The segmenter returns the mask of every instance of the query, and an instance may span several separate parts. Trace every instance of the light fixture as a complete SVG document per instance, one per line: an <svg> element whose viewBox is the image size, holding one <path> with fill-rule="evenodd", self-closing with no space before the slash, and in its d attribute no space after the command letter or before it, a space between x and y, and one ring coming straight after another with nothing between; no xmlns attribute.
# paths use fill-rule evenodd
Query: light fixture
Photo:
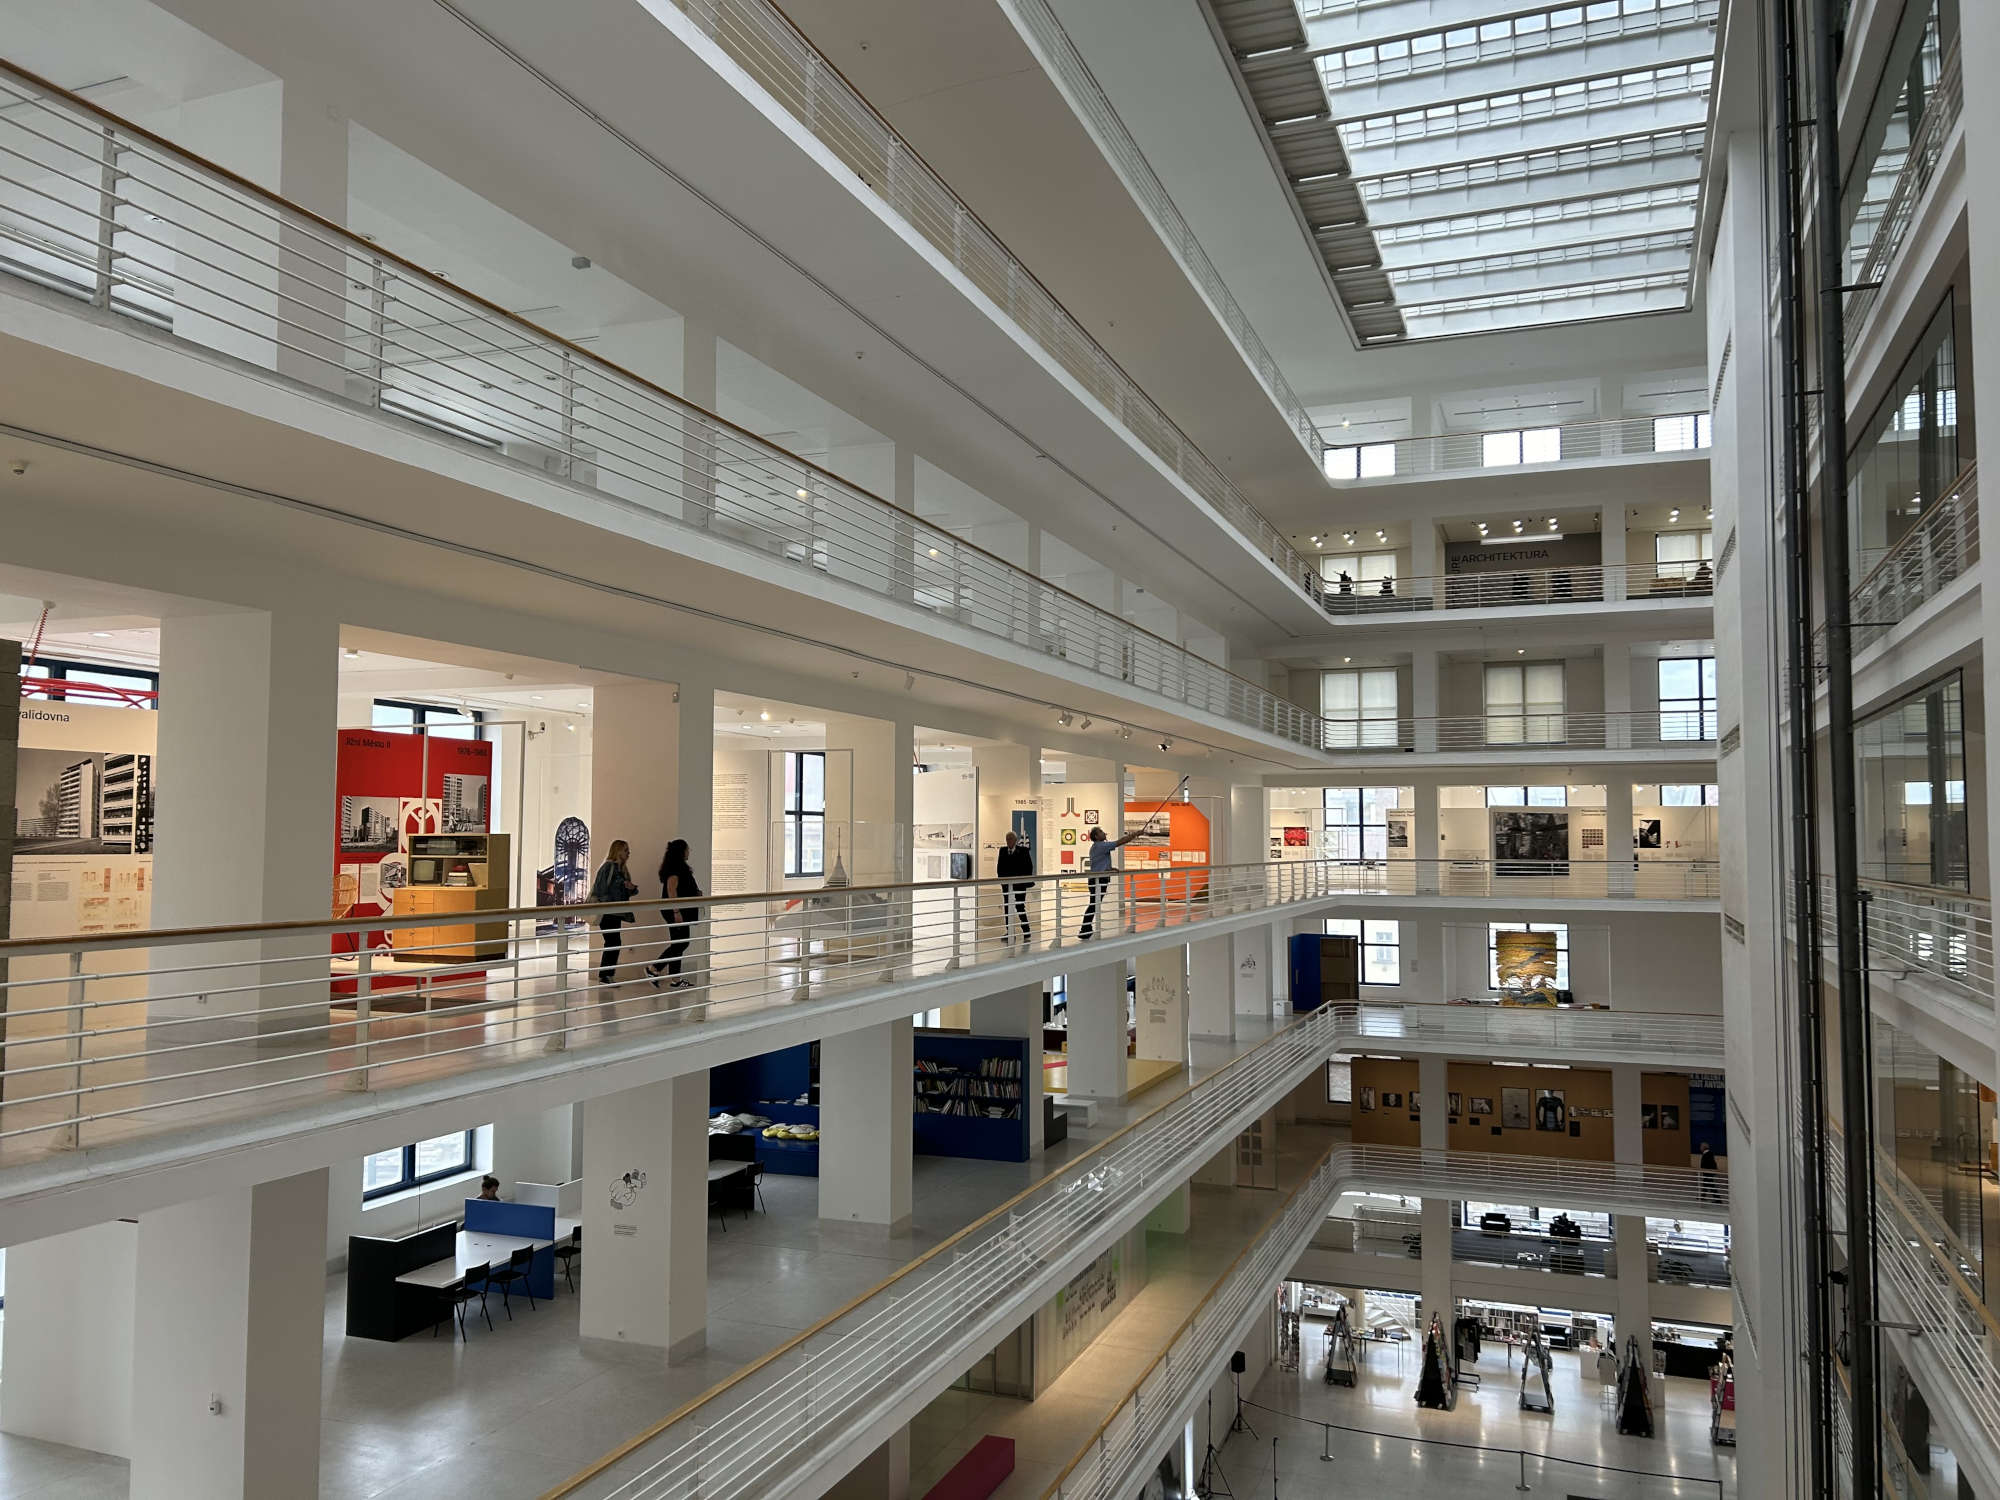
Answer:
<svg viewBox="0 0 2000 1500"><path fill-rule="evenodd" d="M904 686L906 691L910 691L914 689L916 679L914 674L906 671L905 675Z"/></svg>
<svg viewBox="0 0 2000 1500"><path fill-rule="evenodd" d="M543 695L539 694L530 694L530 700L538 702L543 701Z"/></svg>
<svg viewBox="0 0 2000 1500"><path fill-rule="evenodd" d="M1314 543L1316 550L1323 549L1323 543L1315 538Z"/></svg>
<svg viewBox="0 0 2000 1500"><path fill-rule="evenodd" d="M1517 655L1525 655L1525 648L1517 648Z"/></svg>
<svg viewBox="0 0 2000 1500"><path fill-rule="evenodd" d="M1483 537L1487 534L1489 529L1487 523L1480 522L1476 524L1479 532Z"/></svg>
<svg viewBox="0 0 2000 1500"><path fill-rule="evenodd" d="M1172 746L1171 740L1163 740L1158 743L1158 749L1164 753L1171 751Z"/></svg>
<svg viewBox="0 0 2000 1500"><path fill-rule="evenodd" d="M1385 531L1378 529L1376 533L1379 542L1386 542L1386 535Z"/></svg>
<svg viewBox="0 0 2000 1500"><path fill-rule="evenodd" d="M570 732L574 732L577 726L572 722L565 722L565 729Z"/></svg>
<svg viewBox="0 0 2000 1500"><path fill-rule="evenodd" d="M1122 726L1120 732L1120 738L1124 740L1130 740L1132 736L1132 729L1128 726Z"/></svg>
<svg viewBox="0 0 2000 1500"><path fill-rule="evenodd" d="M1518 534L1523 530L1524 522L1519 519L1515 519L1512 523L1514 531Z"/></svg>
<svg viewBox="0 0 2000 1500"><path fill-rule="evenodd" d="M1073 722L1073 716L1069 711L1065 710L1059 712L1057 716L1057 721L1060 727L1069 727Z"/></svg>
<svg viewBox="0 0 2000 1500"><path fill-rule="evenodd" d="M796 490L796 497L800 500L810 500L810 493L807 489L801 488Z"/></svg>
<svg viewBox="0 0 2000 1500"><path fill-rule="evenodd" d="M91 631L92 637L107 639L112 637L113 632L103 630ZM356 656L360 654L358 651L354 651L349 654Z"/></svg>
<svg viewBox="0 0 2000 1500"><path fill-rule="evenodd" d="M1548 525L1551 530L1557 529L1558 525L1558 520L1555 516L1548 517Z"/></svg>
<svg viewBox="0 0 2000 1500"><path fill-rule="evenodd" d="M928 549L928 555L933 558L938 557L939 553L937 548L933 547Z"/></svg>
<svg viewBox="0 0 2000 1500"><path fill-rule="evenodd" d="M1343 656L1343 664L1351 664L1352 660L1352 656Z"/></svg>
<svg viewBox="0 0 2000 1500"><path fill-rule="evenodd" d="M586 702L579 702L576 706L579 711L588 711L590 705Z"/></svg>
<svg viewBox="0 0 2000 1500"><path fill-rule="evenodd" d="M1320 543L1321 537L1315 534L1309 539L1315 544Z"/></svg>
<svg viewBox="0 0 2000 1500"><path fill-rule="evenodd" d="M1355 532L1349 531L1344 534L1344 538L1347 544L1352 545L1355 540Z"/></svg>
<svg viewBox="0 0 2000 1500"><path fill-rule="evenodd" d="M351 660L360 658L361 654L360 650L355 648L345 648L342 655L347 659ZM104 634L106 633L98 632L94 634Z"/></svg>
<svg viewBox="0 0 2000 1500"><path fill-rule="evenodd" d="M761 721L769 722L770 716L768 709L760 711L759 717Z"/></svg>
<svg viewBox="0 0 2000 1500"><path fill-rule="evenodd" d="M1086 716L1077 727L1081 730L1088 730L1092 727L1093 721L1090 717Z"/></svg>
<svg viewBox="0 0 2000 1500"><path fill-rule="evenodd" d="M1678 521L1680 514L1680 509L1676 507L1670 510L1669 518L1671 523Z"/></svg>

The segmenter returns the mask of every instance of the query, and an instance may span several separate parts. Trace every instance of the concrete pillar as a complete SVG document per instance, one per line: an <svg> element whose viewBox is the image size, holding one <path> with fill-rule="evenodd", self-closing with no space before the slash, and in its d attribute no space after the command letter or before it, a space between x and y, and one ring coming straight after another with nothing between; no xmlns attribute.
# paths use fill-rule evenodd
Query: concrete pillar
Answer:
<svg viewBox="0 0 2000 1500"><path fill-rule="evenodd" d="M822 1039L820 1058L820 1101L823 1144L819 1185L819 1210L821 1219L880 1226L897 1235L909 1229L912 1201L912 1105L914 1089L913 1027L908 1017Z"/></svg>
<svg viewBox="0 0 2000 1500"><path fill-rule="evenodd" d="M271 1495L309 1499L318 1492L328 1190L326 1168L140 1215L135 1256L141 1271L133 1323L131 1493L149 1500L258 1500Z"/></svg>
<svg viewBox="0 0 2000 1500"><path fill-rule="evenodd" d="M914 597L916 578L916 528L913 521L898 519L895 524L892 543L897 561L893 583L895 596L907 600ZM898 443L894 450L892 486L886 497L905 516L914 517L918 510L916 473L917 455L913 449Z"/></svg>
<svg viewBox="0 0 2000 1500"><path fill-rule="evenodd" d="M1641 1350L1651 1355L1651 1306L1644 1216L1621 1215L1613 1217L1614 1246L1616 1265L1616 1302L1615 1329L1621 1355L1626 1337L1632 1336L1638 1339Z"/></svg>
<svg viewBox="0 0 2000 1500"><path fill-rule="evenodd" d="M1605 598L1609 601L1624 600L1628 594L1625 570L1627 559L1627 517L1622 501L1608 501L1603 505L1601 515L1601 558L1605 573Z"/></svg>
<svg viewBox="0 0 2000 1500"><path fill-rule="evenodd" d="M1437 580L1441 572L1438 528L1435 522L1426 519L1412 522L1410 583L1398 583L1398 590L1407 597L1428 598L1435 606L1442 603L1442 590Z"/></svg>
<svg viewBox="0 0 2000 1500"><path fill-rule="evenodd" d="M161 620L161 670L174 689L160 699L158 764L173 767L171 794L159 796L155 825L153 924L161 928L327 919L329 894L329 818L335 799L338 627L332 614L239 612L192 616L170 615ZM284 960L325 956L326 939L266 941L261 948L225 954L223 944L198 951L221 962L263 956L265 984L282 986L253 996L240 993L216 1002L212 1010L267 1012L256 1029L277 1033L324 1017L325 982L302 983L314 967ZM155 1019L210 1014L210 1001L197 975L158 978L149 1014ZM243 971L233 971L225 983L241 985Z"/></svg>
<svg viewBox="0 0 2000 1500"><path fill-rule="evenodd" d="M1440 748L1437 719L1440 699L1440 663L1438 650L1430 648L1416 648L1411 651L1411 702L1407 711L1415 721L1410 743L1417 752L1435 752Z"/></svg>
<svg viewBox="0 0 2000 1500"><path fill-rule="evenodd" d="M1180 944L1140 954L1135 965L1135 1055L1140 1058L1184 1064L1189 1056L1189 1008L1186 948Z"/></svg>
<svg viewBox="0 0 2000 1500"><path fill-rule="evenodd" d="M376 388L371 382L349 381L347 342L349 283L343 256L328 243L324 232L284 223L279 226L279 293L275 366L280 373L338 394L372 400ZM288 81L281 87L278 193L325 219L345 225L348 207L348 121L342 113L304 87Z"/></svg>
<svg viewBox="0 0 2000 1500"><path fill-rule="evenodd" d="M1449 1349L1452 1324L1456 1315L1452 1268L1451 1199L1426 1197L1421 1200L1420 1215L1421 1257L1420 1281L1422 1322L1417 1332L1420 1341L1428 1330L1433 1312L1439 1317L1443 1336ZM1421 1355L1421 1341L1417 1352Z"/></svg>
<svg viewBox="0 0 2000 1500"><path fill-rule="evenodd" d="M682 318L678 392L683 399L706 412L715 413L719 408L718 375L718 338L714 326L691 317ZM682 497L684 520L691 526L707 528L716 512L718 462L716 446L705 426L698 423L690 434L687 478Z"/></svg>
<svg viewBox="0 0 2000 1500"><path fill-rule="evenodd" d="M1416 864L1411 888L1418 894L1438 894L1441 889L1441 866L1439 862L1442 856L1438 783L1418 783L1413 789L1414 798L1412 840Z"/></svg>
<svg viewBox="0 0 2000 1500"><path fill-rule="evenodd" d="M1603 647L1602 662L1605 723L1604 742L1607 749L1630 749L1636 741L1631 718L1633 691L1632 655L1629 643L1607 642ZM1656 726L1637 738L1649 744L1658 738Z"/></svg>
<svg viewBox="0 0 2000 1500"><path fill-rule="evenodd" d="M1043 992L1040 980L1028 985L971 1000L969 1022L972 1035L1025 1039L1028 1043L1023 1092L1023 1107L1029 1127L1030 1157L1040 1156L1045 1144L1043 1047ZM824 1080L824 1048L822 1072Z"/></svg>
<svg viewBox="0 0 2000 1500"><path fill-rule="evenodd" d="M1611 895L1630 895L1634 892L1635 874L1633 844L1634 821L1631 771L1622 765L1605 769L1607 893ZM1615 993L1610 1000L1616 1005Z"/></svg>
<svg viewBox="0 0 2000 1500"><path fill-rule="evenodd" d="M1273 1011L1274 955L1272 949L1273 928L1269 923L1232 932L1227 938L1231 985L1232 1016L1229 1035L1235 1036L1234 1015L1254 1015L1268 1020Z"/></svg>
<svg viewBox="0 0 2000 1500"><path fill-rule="evenodd" d="M1644 1154L1641 1112L1641 1068L1639 1064L1613 1063L1612 1067L1614 1160L1620 1164L1643 1164Z"/></svg>
<svg viewBox="0 0 2000 1500"><path fill-rule="evenodd" d="M600 685L594 690L591 783L593 863L601 863L613 842L622 838L631 846L630 873L642 899L652 900L661 894L656 872L669 840L688 836L698 872L705 870L712 818L703 802L712 781L713 712L699 700L688 703L689 733L683 737L680 690L668 683L631 681ZM635 980L666 940L656 912L648 908L626 930L619 981ZM699 795L691 781L683 798L680 761L685 741L697 741ZM592 947L601 945L601 932L592 924ZM697 821L684 833L683 811Z"/></svg>
<svg viewBox="0 0 2000 1500"><path fill-rule="evenodd" d="M1127 1048L1125 964L1121 961L1067 974L1068 1041L1068 1093L1111 1102L1123 1101L1127 1088Z"/></svg>
<svg viewBox="0 0 2000 1500"><path fill-rule="evenodd" d="M705 1070L585 1101L583 1108L583 1232L589 1258L581 1281L580 1336L658 1349L673 1363L698 1356L706 1343L707 1137L708 1074Z"/></svg>
<svg viewBox="0 0 2000 1500"><path fill-rule="evenodd" d="M825 1492L827 1500L906 1500L909 1495L910 1453L910 1429L905 1425Z"/></svg>
<svg viewBox="0 0 2000 1500"><path fill-rule="evenodd" d="M0 1382L0 1431L129 1459L132 1451L133 1355L138 1230L135 1222L120 1220L67 1234L16 1244L7 1250L7 1308L0 1330L5 1366L21 1374Z"/></svg>
<svg viewBox="0 0 2000 1500"><path fill-rule="evenodd" d="M1424 1056L1419 1059L1419 1090L1421 1094L1420 1129L1420 1146L1427 1152L1441 1152L1448 1149L1448 1122L1447 1097L1449 1086L1449 1060L1440 1056Z"/></svg>
<svg viewBox="0 0 2000 1500"><path fill-rule="evenodd" d="M1195 940L1187 945L1189 1020L1191 1035L1202 1038L1233 1039L1235 1034L1236 989L1235 976L1235 947L1232 934Z"/></svg>

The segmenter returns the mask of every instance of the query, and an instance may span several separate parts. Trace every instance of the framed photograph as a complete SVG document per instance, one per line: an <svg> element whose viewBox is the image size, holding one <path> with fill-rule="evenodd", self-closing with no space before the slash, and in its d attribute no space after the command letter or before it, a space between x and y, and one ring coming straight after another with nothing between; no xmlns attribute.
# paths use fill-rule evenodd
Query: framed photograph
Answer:
<svg viewBox="0 0 2000 1500"><path fill-rule="evenodd" d="M1408 1110L1413 1116L1421 1112L1421 1091L1411 1091L1408 1097Z"/></svg>
<svg viewBox="0 0 2000 1500"><path fill-rule="evenodd" d="M1527 1088L1509 1088L1502 1088L1502 1126L1507 1129L1531 1129L1531 1090Z"/></svg>
<svg viewBox="0 0 2000 1500"><path fill-rule="evenodd" d="M339 853L393 853L399 848L401 801L395 797L343 796L340 800Z"/></svg>
<svg viewBox="0 0 2000 1500"><path fill-rule="evenodd" d="M1355 1096L1358 1109L1362 1112L1373 1112L1376 1106L1376 1094L1373 1086L1364 1085L1357 1088Z"/></svg>
<svg viewBox="0 0 2000 1500"><path fill-rule="evenodd" d="M1659 1107L1654 1104L1642 1104L1641 1113L1642 1129L1651 1130L1659 1128Z"/></svg>
<svg viewBox="0 0 2000 1500"><path fill-rule="evenodd" d="M1570 852L1568 810L1496 809L1490 812L1495 876L1526 876L1567 875Z"/></svg>
<svg viewBox="0 0 2000 1500"><path fill-rule="evenodd" d="M1493 1106L1491 1098L1487 1096L1472 1096L1470 1102L1470 1111L1473 1116L1486 1116L1493 1114Z"/></svg>
<svg viewBox="0 0 2000 1500"><path fill-rule="evenodd" d="M1450 1091L1448 1094L1447 1113L1452 1116L1457 1116L1461 1113L1462 1097L1459 1091Z"/></svg>
<svg viewBox="0 0 2000 1500"><path fill-rule="evenodd" d="M1391 1110L1403 1108L1403 1096L1401 1092L1385 1091L1380 1098L1384 1109Z"/></svg>
<svg viewBox="0 0 2000 1500"><path fill-rule="evenodd" d="M1680 1126L1680 1112L1677 1104L1663 1104L1658 1106L1658 1128L1662 1130L1678 1130Z"/></svg>
<svg viewBox="0 0 2000 1500"><path fill-rule="evenodd" d="M1642 818L1635 820L1634 847L1638 849L1649 849L1656 850L1662 848L1662 820L1657 818Z"/></svg>
<svg viewBox="0 0 2000 1500"><path fill-rule="evenodd" d="M1535 1129L1541 1132L1564 1132L1568 1125L1564 1091L1553 1089L1541 1089L1536 1091L1534 1110Z"/></svg>

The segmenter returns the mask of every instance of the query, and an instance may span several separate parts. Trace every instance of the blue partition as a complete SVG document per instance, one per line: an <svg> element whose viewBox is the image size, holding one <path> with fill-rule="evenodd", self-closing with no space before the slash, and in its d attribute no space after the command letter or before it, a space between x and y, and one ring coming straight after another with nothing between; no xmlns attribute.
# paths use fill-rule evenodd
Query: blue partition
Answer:
<svg viewBox="0 0 2000 1500"><path fill-rule="evenodd" d="M554 1298L554 1269L555 1211L554 1206L490 1201L475 1198L464 1201L464 1228L467 1233L481 1233L552 1242L548 1247L535 1252L530 1268L527 1286L538 1300Z"/></svg>
<svg viewBox="0 0 2000 1500"><path fill-rule="evenodd" d="M821 1113L817 1102L801 1105L790 1102L801 1095L817 1100L813 1043L803 1043L715 1067L710 1070L709 1115L721 1112L762 1114L776 1123L819 1126ZM770 1174L819 1176L820 1143L767 1138L760 1134L755 1137L756 1158Z"/></svg>

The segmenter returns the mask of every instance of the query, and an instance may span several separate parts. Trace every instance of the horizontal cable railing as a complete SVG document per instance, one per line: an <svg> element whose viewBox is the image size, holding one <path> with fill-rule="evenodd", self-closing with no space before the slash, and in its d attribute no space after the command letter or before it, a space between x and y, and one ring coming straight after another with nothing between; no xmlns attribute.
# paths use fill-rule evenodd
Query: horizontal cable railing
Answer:
<svg viewBox="0 0 2000 1500"><path fill-rule="evenodd" d="M1518 755L1549 749L1666 749L1703 757L1714 754L1718 723L1715 708L1608 712L1556 711L1521 711L1475 715L1427 717L1367 717L1360 709L1324 713L1324 749L1331 755L1402 752L1488 752Z"/></svg>
<svg viewBox="0 0 2000 1500"><path fill-rule="evenodd" d="M1863 881L1860 886L1866 902L1866 943L1864 959L1872 975L1891 979L1916 974L1943 982L1959 998L1988 1011L1995 1003L1992 908L1987 900L1943 890L1879 881ZM1837 916L1832 877L1820 876L1818 910L1823 958L1833 953ZM1798 906L1790 883L1786 886L1787 937Z"/></svg>
<svg viewBox="0 0 2000 1500"><path fill-rule="evenodd" d="M1046 0L1014 0L1008 9L1034 40L1046 64L1070 94L1073 104L1087 116L1102 149L1110 156L1131 193L1151 217L1158 232L1208 302L1285 418L1315 461L1322 457L1325 445L1319 429L1236 299Z"/></svg>
<svg viewBox="0 0 2000 1500"><path fill-rule="evenodd" d="M1328 861L1322 876L1327 893L1346 896L1436 896L1462 898L1706 900L1720 896L1719 864L1713 861L1603 860L1484 860L1389 858L1380 860Z"/></svg>
<svg viewBox="0 0 2000 1500"><path fill-rule="evenodd" d="M1320 1065L1331 1050L1332 1015L1322 1010L1299 1020L1212 1076L973 1224L843 1310L670 1416L555 1493L585 1493L625 1500L657 1500L689 1494L698 1481L703 1500L765 1495L851 1434L869 1414L927 1380L949 1380L1147 1212L1301 1077Z"/></svg>
<svg viewBox="0 0 2000 1500"><path fill-rule="evenodd" d="M1447 609L1508 608L1650 600L1709 600L1713 593L1713 570L1707 562L1610 565L1597 564L1343 582L1337 578L1326 581L1321 601L1328 614L1337 617L1416 613ZM1522 538L1524 547L1533 543L1533 536Z"/></svg>
<svg viewBox="0 0 2000 1500"><path fill-rule="evenodd" d="M1515 467L1590 461L1623 456L1707 451L1707 412L1689 412L1563 424L1521 431L1462 432L1394 439L1378 443L1342 443L1338 432L1330 435L1325 460L1330 479L1339 487L1407 476L1474 470L1501 471Z"/></svg>
<svg viewBox="0 0 2000 1500"><path fill-rule="evenodd" d="M1862 559L1869 569L1850 593L1851 646L1856 652L1879 640L1980 562L1978 503L1978 472L1976 463L1969 465L1921 519L1884 551ZM1825 681L1825 628L1821 625L1814 633L1813 652L1817 679Z"/></svg>
<svg viewBox="0 0 2000 1500"><path fill-rule="evenodd" d="M1924 115L1885 203L1857 272L1850 277L1856 289L1844 308L1845 339L1851 349L1880 298L1880 291L1915 219L1917 209L1941 159L1946 142L1962 114L1963 92L1960 48L1955 38L1944 60L1939 80L1927 99Z"/></svg>
<svg viewBox="0 0 2000 1500"><path fill-rule="evenodd" d="M316 387L330 396L458 439L545 476L588 488L645 518L705 533L744 550L759 572L778 567L834 580L1122 684L1310 748L1318 746L1317 716L1155 634L1142 630L398 257L21 70L0 62L0 272Z"/></svg>
<svg viewBox="0 0 2000 1500"><path fill-rule="evenodd" d="M1042 1500L1116 1500L1137 1491L1190 1404L1215 1377L1245 1320L1291 1270L1336 1196L1359 1187L1400 1186L1431 1196L1460 1196L1497 1182L1533 1195L1529 1201L1550 1201L1569 1191L1597 1194L1580 1201L1631 1201L1633 1193L1659 1192L1659 1207L1673 1213L1685 1202L1694 1211L1715 1216L1727 1202L1726 1177L1681 1169L1564 1162L1473 1153L1421 1152L1403 1148L1335 1144L1291 1195L1268 1226L1223 1274L1063 1472Z"/></svg>
<svg viewBox="0 0 2000 1500"><path fill-rule="evenodd" d="M1475 1056L1494 1052L1530 1052L1546 1057L1595 1056L1607 1051L1653 1051L1720 1066L1725 1044L1720 1016L1490 1004L1368 1004L1336 1006L1342 1046L1379 1051L1399 1042L1425 1047L1471 1047Z"/></svg>
<svg viewBox="0 0 2000 1500"><path fill-rule="evenodd" d="M677 7L801 125L829 149L907 225L950 262L1114 416L1139 442L1220 513L1252 547L1309 590L1309 570L1283 536L931 168L770 0L671 0Z"/></svg>

